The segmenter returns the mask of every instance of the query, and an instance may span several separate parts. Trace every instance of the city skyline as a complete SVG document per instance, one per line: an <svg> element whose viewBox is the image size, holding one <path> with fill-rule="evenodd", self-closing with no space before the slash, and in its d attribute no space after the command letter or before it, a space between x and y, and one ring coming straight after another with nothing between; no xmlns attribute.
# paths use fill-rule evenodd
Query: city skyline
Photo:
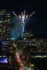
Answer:
<svg viewBox="0 0 47 70"><path fill-rule="evenodd" d="M35 33L33 34L37 34L36 37L38 34L38 38L39 36L44 37L44 36L47 37L47 13L46 6L44 2L42 3L39 1L35 2L37 1L32 2L34 1L28 2L24 1L24 2L21 1L17 2L19 1L15 1L11 0L13 1L11 2L8 1L7 3L3 3L3 7L2 5L0 9L5 9L16 12L17 14L17 15L22 11L25 9L26 9L27 13L28 14L29 14L35 10L36 12L34 16L30 19L30 21L29 25L27 25L26 29L28 30L29 28L29 31L31 27L33 29L31 30ZM33 22L33 20L34 20L34 21Z"/></svg>

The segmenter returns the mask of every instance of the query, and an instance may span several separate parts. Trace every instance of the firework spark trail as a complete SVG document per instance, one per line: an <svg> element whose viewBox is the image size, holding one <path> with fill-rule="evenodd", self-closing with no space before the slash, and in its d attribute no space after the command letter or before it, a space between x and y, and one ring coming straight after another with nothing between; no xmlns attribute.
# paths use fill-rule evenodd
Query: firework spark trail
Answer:
<svg viewBox="0 0 47 70"><path fill-rule="evenodd" d="M19 16L16 15L15 12L13 12L14 16L12 20L12 24L13 22L10 34L11 38L16 38L14 39L23 38L24 33L25 29L26 21L30 19L29 18L33 16L35 12L35 10L32 14L31 12L31 16L30 14L27 18L26 16L28 15L22 13L20 16L21 16L21 20L19 17Z"/></svg>

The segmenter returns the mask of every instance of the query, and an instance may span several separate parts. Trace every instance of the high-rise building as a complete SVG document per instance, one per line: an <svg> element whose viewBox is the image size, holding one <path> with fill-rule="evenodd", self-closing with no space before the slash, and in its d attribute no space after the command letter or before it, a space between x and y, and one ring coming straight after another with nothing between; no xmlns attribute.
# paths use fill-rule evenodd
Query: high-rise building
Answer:
<svg viewBox="0 0 47 70"><path fill-rule="evenodd" d="M3 10L1 11L0 12L0 40L2 40L3 32L3 27L4 17L5 11Z"/></svg>
<svg viewBox="0 0 47 70"><path fill-rule="evenodd" d="M10 40L10 28L11 20L10 22L11 17L10 13L11 14L9 11L3 10L0 12L0 40Z"/></svg>
<svg viewBox="0 0 47 70"><path fill-rule="evenodd" d="M5 14L5 27L4 25L6 32L5 33L5 37L3 38L7 38L5 39L10 40L10 34L11 22L11 15L10 11L6 11Z"/></svg>

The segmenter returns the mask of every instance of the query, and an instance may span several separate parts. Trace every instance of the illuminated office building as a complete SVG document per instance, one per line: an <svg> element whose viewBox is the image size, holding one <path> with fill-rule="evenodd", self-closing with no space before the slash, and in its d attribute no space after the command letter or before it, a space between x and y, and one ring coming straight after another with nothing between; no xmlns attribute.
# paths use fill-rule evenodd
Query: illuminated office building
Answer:
<svg viewBox="0 0 47 70"><path fill-rule="evenodd" d="M0 40L9 40L10 36L9 38L10 34L9 36L10 30L10 23L11 25L10 18L10 12L5 10L2 10L0 13Z"/></svg>
<svg viewBox="0 0 47 70"><path fill-rule="evenodd" d="M4 17L5 11L3 10L1 11L0 12L0 40L2 40L3 32L3 22L4 24L3 20L4 22Z"/></svg>
<svg viewBox="0 0 47 70"><path fill-rule="evenodd" d="M4 39L5 38L8 40L10 40L10 32L11 22L10 18L11 20L11 15L10 11L6 11L5 16L5 24L4 29L6 30L5 35Z"/></svg>

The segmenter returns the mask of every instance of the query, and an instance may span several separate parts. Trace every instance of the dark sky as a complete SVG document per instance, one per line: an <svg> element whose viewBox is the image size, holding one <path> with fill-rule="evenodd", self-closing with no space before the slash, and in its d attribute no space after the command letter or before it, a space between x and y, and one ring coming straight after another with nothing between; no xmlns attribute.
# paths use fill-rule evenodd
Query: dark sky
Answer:
<svg viewBox="0 0 47 70"><path fill-rule="evenodd" d="M34 10L33 9L39 10L43 10L46 6L46 5L44 1L42 2L39 0L30 0L32 1L28 0L8 0L4 1L6 0L3 1L1 0L0 5L1 8L7 8L13 10L11 9L15 9L18 10L19 8L19 10L24 9L32 10L30 9Z"/></svg>
<svg viewBox="0 0 47 70"><path fill-rule="evenodd" d="M28 14L29 14L35 10L36 12L34 16L32 17L31 21L32 25L31 23L27 28L28 30L30 25L30 28L32 28L32 31L39 36L43 36L42 37L46 36L47 38L47 3L46 5L47 2L38 0L30 0L32 1L28 0L18 0L20 1L16 0L10 0L12 1L8 0L7 2L7 0L3 2L2 0L1 0L0 9L4 9L4 8L9 10L12 11L13 10L18 14L25 9L26 9ZM35 21L32 21L33 20Z"/></svg>

